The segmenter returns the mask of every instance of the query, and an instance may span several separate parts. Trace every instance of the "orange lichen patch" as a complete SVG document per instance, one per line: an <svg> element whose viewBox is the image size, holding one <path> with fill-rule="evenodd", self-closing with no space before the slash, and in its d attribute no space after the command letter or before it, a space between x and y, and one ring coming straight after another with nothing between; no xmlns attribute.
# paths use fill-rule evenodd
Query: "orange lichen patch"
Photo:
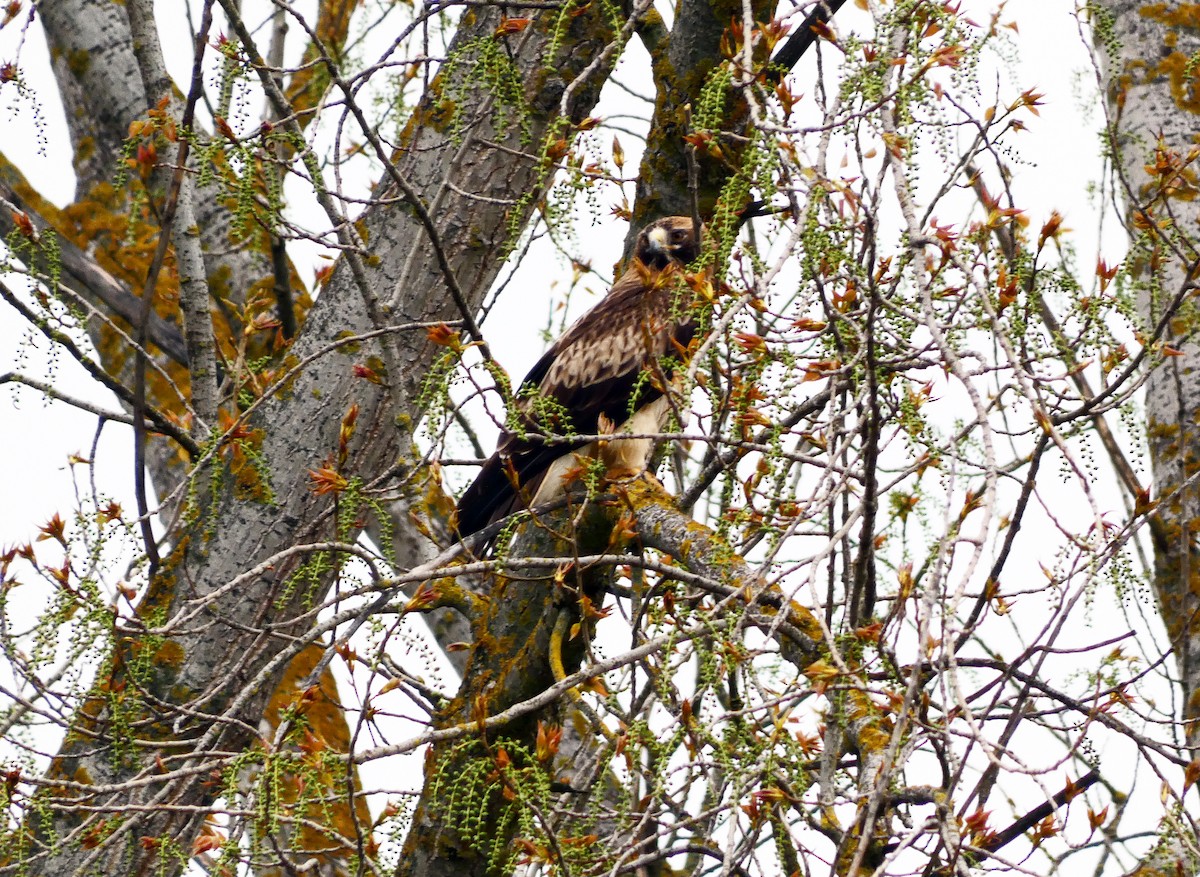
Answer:
<svg viewBox="0 0 1200 877"><path fill-rule="evenodd" d="M291 661L262 718L271 732L263 736L270 741L285 712L300 716L301 732L293 736L305 770L314 771L320 776L322 789L345 788L345 768L340 759L330 760L323 757L326 752L342 755L350 751L351 734L331 670L326 666L316 685L300 690L323 655L323 648L311 644ZM356 797L352 808L344 795L311 799L306 796L305 780L297 771L276 771L273 790L288 816L308 821L290 837L293 850L309 852L327 863L349 860L356 851L338 848L334 836L357 837L356 820L361 831L372 823L364 797ZM352 785L356 789L361 787L355 768ZM318 825L326 826L332 834L319 831Z"/></svg>
<svg viewBox="0 0 1200 877"><path fill-rule="evenodd" d="M414 108L399 136L398 149L393 158L397 157L411 146L415 138L423 133L427 135L445 133L453 123L456 107L455 102L444 95L444 72L439 72L431 82L419 105Z"/></svg>
<svg viewBox="0 0 1200 877"><path fill-rule="evenodd" d="M1193 59L1179 51L1173 51L1155 65L1155 75L1168 77L1173 100L1180 109L1192 113L1200 113L1200 73Z"/></svg>
<svg viewBox="0 0 1200 877"><path fill-rule="evenodd" d="M90 253L99 265L140 296L161 234L143 174L130 174L126 185L118 189L107 181L96 184L75 203L60 211L42 197L17 170L0 156L0 178L33 210L65 238ZM212 296L214 329L218 344L229 361L262 361L278 355L284 345L274 332L245 331L249 320L242 320L242 302L249 288L262 294L262 308L274 307L274 277L238 278L247 285L240 288L228 268L213 271L209 279ZM184 400L190 392L188 370L171 362L165 367L177 390L155 369L147 371L147 394L151 404L182 422L187 421ZM111 374L127 380L135 358L126 339L111 327L99 326L94 335L102 363ZM170 249L157 278L154 293L154 309L162 318L179 326L178 277ZM142 154L155 147L159 156L174 146L153 121L138 121L131 129ZM289 266L289 282L298 322L302 320L312 301L294 268ZM270 248L269 222L264 218L246 223L250 248L264 253ZM235 181L222 152L212 155L212 166L231 189ZM255 191L266 192L260 175L256 180ZM225 204L232 212L238 205L231 195ZM127 335L133 327L124 326Z"/></svg>
<svg viewBox="0 0 1200 877"><path fill-rule="evenodd" d="M315 689L300 692L299 686L314 670L325 652L320 646L310 645L292 660L264 712L263 720L273 728L277 728L283 711L295 707L311 725L310 730L332 749L342 753L349 752L350 733L345 721L345 713L340 704L333 675L328 666L323 672Z"/></svg>
<svg viewBox="0 0 1200 877"><path fill-rule="evenodd" d="M262 429L252 428L244 423L236 423L222 410L219 430L225 437L220 453L227 459L230 473L235 478L235 492L238 498L255 502L268 502L270 498L270 486L267 473L260 468L259 453L265 434Z"/></svg>
<svg viewBox="0 0 1200 877"><path fill-rule="evenodd" d="M892 722L881 714L879 709L864 692L856 688L849 692L847 707L848 717L858 729L856 742L858 750L862 753L871 752L882 752L887 746L890 740L892 728Z"/></svg>
<svg viewBox="0 0 1200 877"><path fill-rule="evenodd" d="M440 467L435 465L424 470L417 474L420 479L416 500L408 510L408 520L417 531L436 542L438 538L438 531L446 527L455 513L455 503L442 486Z"/></svg>
<svg viewBox="0 0 1200 877"><path fill-rule="evenodd" d="M796 626L802 634L816 642L820 642L823 634L820 622L810 610L795 601L789 601L789 622Z"/></svg>
<svg viewBox="0 0 1200 877"><path fill-rule="evenodd" d="M155 665L167 667L174 671L182 667L186 654L182 646L176 640L164 640L159 645L153 658Z"/></svg>
<svg viewBox="0 0 1200 877"><path fill-rule="evenodd" d="M18 197L37 213L45 218L53 224L59 209L42 197L38 191L30 185L19 169L0 152L0 181L11 188Z"/></svg>
<svg viewBox="0 0 1200 877"><path fill-rule="evenodd" d="M133 215L129 213L127 193L107 183L100 183L75 203L59 212L39 198L30 197L27 202L63 236L92 255L98 264L137 294L141 293L158 238L158 228L151 221L146 207ZM187 396L190 376L182 366L169 364L166 371L179 388L177 393L156 369L147 371L147 394L153 405L182 417L186 411L179 393ZM132 367L132 351L122 335L110 327L102 326L97 335L97 349L107 372L120 376ZM160 273L155 289L154 309L162 318L178 323L177 282L174 275L173 261L169 255L165 269ZM131 187L140 188L140 182L131 181Z"/></svg>
<svg viewBox="0 0 1200 877"><path fill-rule="evenodd" d="M1147 59L1131 61L1126 66L1125 74L1113 86L1118 102L1122 102L1130 81L1128 77L1137 75L1139 71L1150 77L1168 77L1173 100L1180 109L1192 113L1200 113L1200 74L1193 59L1176 50L1168 53L1156 63ZM1138 12L1142 17L1159 23L1170 29L1162 33L1162 41L1165 48L1173 50L1178 43L1178 29L1200 29L1200 3L1155 3L1143 6Z"/></svg>
<svg viewBox="0 0 1200 877"><path fill-rule="evenodd" d="M128 199L129 193L106 182L95 185L76 202L63 209L62 218L65 222L56 223L57 229L78 245L89 249L103 268L138 291L145 279L151 258L157 245L159 228L150 222L147 207L130 214ZM146 195L138 182L130 181L138 197ZM166 280L161 278L159 292L166 292Z"/></svg>
<svg viewBox="0 0 1200 877"><path fill-rule="evenodd" d="M322 45L320 49L315 43L310 44L303 53L302 65L288 84L286 91L287 98L301 125L305 126L314 117L305 110L313 109L322 98L328 79L328 70L325 65L312 63L325 52L330 53L335 60L339 60L348 35L350 20L360 4L360 0L330 0L320 4L315 32Z"/></svg>
<svg viewBox="0 0 1200 877"><path fill-rule="evenodd" d="M1139 11L1140 16L1162 23L1171 27L1196 29L1200 27L1200 4L1190 3L1164 3L1145 4Z"/></svg>

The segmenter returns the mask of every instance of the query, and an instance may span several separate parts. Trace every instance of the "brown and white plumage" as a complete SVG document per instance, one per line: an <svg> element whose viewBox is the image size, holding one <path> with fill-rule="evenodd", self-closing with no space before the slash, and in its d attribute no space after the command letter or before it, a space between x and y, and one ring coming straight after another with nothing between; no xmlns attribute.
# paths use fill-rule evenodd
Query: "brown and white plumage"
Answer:
<svg viewBox="0 0 1200 877"><path fill-rule="evenodd" d="M605 298L569 328L528 373L517 392L524 432L503 432L498 447L458 503L458 532L463 538L522 508L550 500L564 491L563 477L577 466L576 456L596 456L595 443L582 441L546 444L543 435L597 435L607 423L620 425L616 432L635 435L661 431L671 410L662 383L670 378L670 359L677 360L695 332L687 301L679 302L678 284L669 275L698 256L699 246L691 218L676 216L657 220L639 234L630 268L619 278ZM644 469L653 444L651 439L630 439L607 441L599 454L608 471Z"/></svg>

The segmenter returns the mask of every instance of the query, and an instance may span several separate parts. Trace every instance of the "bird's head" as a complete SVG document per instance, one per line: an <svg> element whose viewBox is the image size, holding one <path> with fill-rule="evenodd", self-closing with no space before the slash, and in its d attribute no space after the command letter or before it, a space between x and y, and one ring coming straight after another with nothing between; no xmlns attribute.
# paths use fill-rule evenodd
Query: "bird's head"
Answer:
<svg viewBox="0 0 1200 877"><path fill-rule="evenodd" d="M697 257L700 251L700 241L695 231L692 218L684 216L672 216L659 219L642 230L638 237L634 255L647 266L659 270L665 269L673 261L686 265Z"/></svg>

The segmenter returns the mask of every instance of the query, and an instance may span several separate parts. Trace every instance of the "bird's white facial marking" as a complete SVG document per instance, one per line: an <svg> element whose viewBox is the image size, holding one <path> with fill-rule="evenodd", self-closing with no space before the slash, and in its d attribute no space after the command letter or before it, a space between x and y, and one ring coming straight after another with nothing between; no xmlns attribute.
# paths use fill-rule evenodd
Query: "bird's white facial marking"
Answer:
<svg viewBox="0 0 1200 877"><path fill-rule="evenodd" d="M668 233L666 229L660 226L656 226L648 233L647 238L653 249L659 252L667 252L669 241Z"/></svg>

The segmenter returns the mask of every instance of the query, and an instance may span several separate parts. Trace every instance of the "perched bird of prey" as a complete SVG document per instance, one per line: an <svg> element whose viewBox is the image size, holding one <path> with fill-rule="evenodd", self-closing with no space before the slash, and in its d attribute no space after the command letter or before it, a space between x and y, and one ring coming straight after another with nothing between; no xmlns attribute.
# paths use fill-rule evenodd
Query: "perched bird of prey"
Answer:
<svg viewBox="0 0 1200 877"><path fill-rule="evenodd" d="M652 434L662 431L671 409L663 388L696 330L686 301L682 301L673 273L697 257L701 246L691 217L676 216L659 219L639 232L631 265L599 303L572 325L527 374L516 396L522 430L502 433L496 450L457 504L457 523L460 538L468 536L515 511L549 501L565 492L564 476L578 468L578 457L599 457L608 471L643 471L653 447L653 439L612 439L598 449L595 442L545 443L544 435Z"/></svg>

